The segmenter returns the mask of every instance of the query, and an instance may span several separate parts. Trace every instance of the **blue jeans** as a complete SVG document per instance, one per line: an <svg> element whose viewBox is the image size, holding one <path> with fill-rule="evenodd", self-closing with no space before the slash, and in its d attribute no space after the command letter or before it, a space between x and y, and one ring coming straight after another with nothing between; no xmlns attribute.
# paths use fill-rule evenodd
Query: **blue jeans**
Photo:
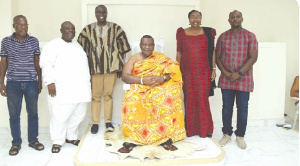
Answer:
<svg viewBox="0 0 300 166"><path fill-rule="evenodd" d="M28 143L32 143L38 140L37 138L38 134L38 112L37 108L38 104L38 94L39 96L38 87L38 82L34 81L23 82L15 81L7 81L6 87L7 95L7 102L9 113L10 118L9 120L10 122L11 134L13 138L12 143L12 145L16 145L20 146L22 142L20 124L20 116L23 96L25 97L26 107L28 118Z"/></svg>
<svg viewBox="0 0 300 166"><path fill-rule="evenodd" d="M222 97L223 101L222 116L223 125L222 132L231 136L233 132L232 122L232 118L234 102L234 101L236 97L237 115L237 128L235 131L235 135L240 137L244 137L246 131L248 112L248 103L250 95L250 93L236 90L222 89Z"/></svg>

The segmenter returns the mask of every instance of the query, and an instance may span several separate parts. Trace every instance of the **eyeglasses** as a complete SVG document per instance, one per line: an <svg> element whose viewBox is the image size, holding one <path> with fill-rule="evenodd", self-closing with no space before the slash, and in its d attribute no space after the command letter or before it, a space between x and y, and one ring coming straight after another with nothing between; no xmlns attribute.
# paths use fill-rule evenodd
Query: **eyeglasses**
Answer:
<svg viewBox="0 0 300 166"><path fill-rule="evenodd" d="M16 27L19 28L28 28L28 25L30 24L16 24Z"/></svg>

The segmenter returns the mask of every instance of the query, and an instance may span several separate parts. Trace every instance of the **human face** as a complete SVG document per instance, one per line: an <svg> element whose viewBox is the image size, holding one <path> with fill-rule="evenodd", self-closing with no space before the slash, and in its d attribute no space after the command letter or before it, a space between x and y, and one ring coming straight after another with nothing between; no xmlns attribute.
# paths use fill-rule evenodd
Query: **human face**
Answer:
<svg viewBox="0 0 300 166"><path fill-rule="evenodd" d="M75 29L74 25L70 22L66 22L62 24L61 28L60 32L61 30L62 35L62 39L67 42L71 42L72 40L75 36Z"/></svg>
<svg viewBox="0 0 300 166"><path fill-rule="evenodd" d="M229 22L231 26L231 28L241 28L243 20L242 16L239 12L235 11L233 12L229 15L228 23Z"/></svg>
<svg viewBox="0 0 300 166"><path fill-rule="evenodd" d="M151 56L153 54L154 48L154 40L151 38L142 38L140 45L141 50L143 55L147 57Z"/></svg>
<svg viewBox="0 0 300 166"><path fill-rule="evenodd" d="M102 6L98 6L95 10L95 16L97 20L98 23L106 23L107 14L107 10L106 7Z"/></svg>
<svg viewBox="0 0 300 166"><path fill-rule="evenodd" d="M15 37L18 39L22 39L26 38L27 32L28 32L28 28L27 19L25 18L17 18L14 23L13 26L15 30Z"/></svg>
<svg viewBox="0 0 300 166"><path fill-rule="evenodd" d="M189 18L189 20L191 27L196 28L197 28L201 25L202 17L199 12L192 12Z"/></svg>

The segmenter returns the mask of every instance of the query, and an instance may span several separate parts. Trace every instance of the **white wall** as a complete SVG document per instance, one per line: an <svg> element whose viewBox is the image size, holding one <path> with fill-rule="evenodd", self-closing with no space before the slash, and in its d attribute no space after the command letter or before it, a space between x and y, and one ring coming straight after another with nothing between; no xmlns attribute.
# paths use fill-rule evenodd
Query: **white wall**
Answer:
<svg viewBox="0 0 300 166"><path fill-rule="evenodd" d="M9 34L11 33L11 29L12 25L11 16L12 18L11 11L12 5L10 0L1 0L0 3L0 18L1 22L0 31L0 38L1 40ZM8 118L8 113L7 109L6 98L3 98L0 94L0 127L7 126L8 126L9 123Z"/></svg>
<svg viewBox="0 0 300 166"><path fill-rule="evenodd" d="M242 0L238 1L232 0L223 1L219 0L199 0L199 6L194 8L199 8L203 15L202 26L209 26L217 29L217 37L230 27L227 21L229 12L235 9L240 10L243 14L244 20L243 27L255 33L259 42L281 42L286 43L286 55L281 55L286 57L286 62L282 62L281 66L287 66L285 69L285 76L281 75L265 73L267 76L285 81L285 85L282 85L284 99L279 96L280 100L278 102L285 106L281 112L285 112L293 117L294 109L293 100L289 98L289 89L293 81L295 75L299 75L299 8L295 0ZM52 39L60 36L59 28L61 23L66 20L72 21L76 28L77 36L83 26L82 9L81 3L87 1L75 0L66 0L62 1L58 0L1 0L0 5L1 30L0 35L3 37L11 34L11 23L12 17L18 14L23 14L27 17L29 25L29 33L37 38L42 42L47 42ZM191 7L183 5L179 7L175 6L176 10L170 9L165 10L165 7L143 6L144 10L135 8L133 5L118 5L108 4L108 20L113 21L121 25L128 35L129 40L138 40L143 34L147 33L154 36L157 41L163 34L165 41L165 53L174 59L176 50L175 37L176 30L179 26L185 28L189 26L187 15ZM48 107L46 99L46 91L45 87L39 99L39 106L40 126L45 127L49 126ZM116 88L114 92L114 116L120 116L121 103L124 93L121 87L122 83L119 79L116 84ZM221 121L221 99L219 89L216 89L217 94L211 100L211 104L213 117L216 122ZM0 127L8 127L8 118L6 102L6 98L0 96ZM264 62L268 66L267 71L277 68L274 64L272 55L268 55L269 59L264 55L259 54L258 62L254 67L254 72L260 63L262 71L264 68ZM272 114L269 115L259 114L270 107L266 105L257 110L249 113L249 120L255 120L265 118L274 118ZM271 81L261 76L254 76L255 81L269 82ZM24 108L22 111L22 126L26 126L26 112ZM135 2L140 3L143 1L137 0L122 0L123 4ZM277 96L277 89L275 88L270 95ZM94 0L95 4L107 2L107 0L100 1ZM252 96L259 94L256 87ZM156 1L152 2L166 2L166 0ZM181 2L189 3L189 0L185 0ZM90 18L93 19L93 14L90 14ZM249 103L254 106L257 103ZM110 0L110 2L115 2L115 0ZM90 6L93 11L94 6ZM6 30L2 32L2 28ZM281 115L276 115L277 118ZM179 2L175 0L173 2ZM12 13L12 15L6 13Z"/></svg>
<svg viewBox="0 0 300 166"><path fill-rule="evenodd" d="M238 0L240 1L230 0L225 1L219 0L200 0L200 7L203 14L203 25L215 27L217 30L217 37L221 33L230 28L228 21L228 15L230 11L236 9L242 12L244 20L243 23L243 27L255 33L259 42L286 42L286 61L284 65L286 66L286 72L285 77L277 74L277 78L286 80L285 89L285 98L283 102L285 103L284 111L289 117L294 117L295 111L294 100L289 97L290 88L296 75L299 75L299 6L295 0ZM272 69L278 67L273 64ZM273 63L271 58L270 61L265 63ZM255 89L253 93L257 93ZM261 59L258 56L258 61ZM269 79L264 81L269 82ZM274 92L270 95L276 94ZM257 80L255 77L254 75L254 79Z"/></svg>

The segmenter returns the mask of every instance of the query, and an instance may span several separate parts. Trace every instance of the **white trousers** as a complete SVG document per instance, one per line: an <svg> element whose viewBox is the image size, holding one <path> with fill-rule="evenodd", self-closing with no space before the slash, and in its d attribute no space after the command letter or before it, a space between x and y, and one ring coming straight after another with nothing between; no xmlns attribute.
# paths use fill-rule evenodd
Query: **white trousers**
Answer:
<svg viewBox="0 0 300 166"><path fill-rule="evenodd" d="M85 117L88 103L84 102L85 103L67 104L49 104L50 116L50 131L51 139L53 144L63 145L65 141L65 139L72 140L77 140L78 138L78 127L79 125Z"/></svg>

